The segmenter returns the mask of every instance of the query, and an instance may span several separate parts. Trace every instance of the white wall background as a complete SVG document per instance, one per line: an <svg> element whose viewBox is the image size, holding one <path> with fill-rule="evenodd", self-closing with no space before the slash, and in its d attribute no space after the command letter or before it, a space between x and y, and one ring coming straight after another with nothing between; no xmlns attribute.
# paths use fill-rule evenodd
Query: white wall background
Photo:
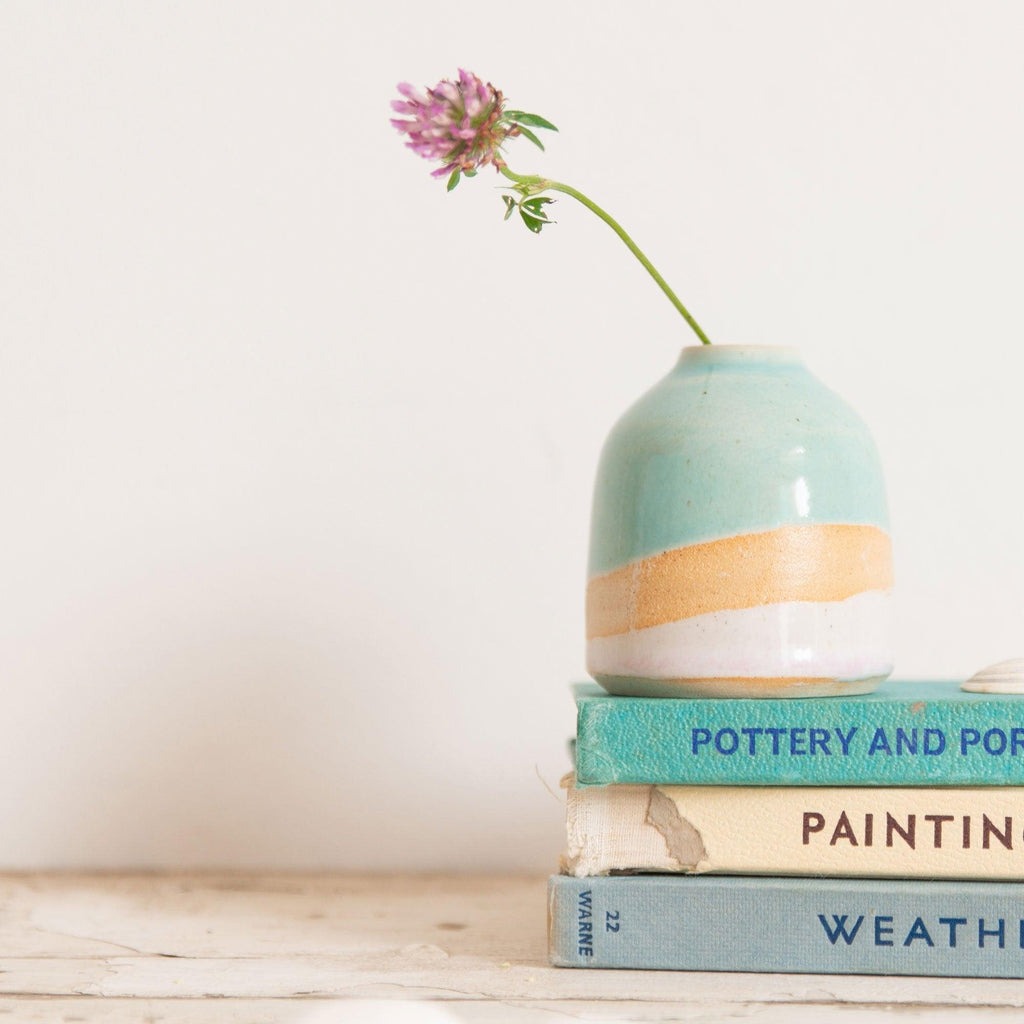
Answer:
<svg viewBox="0 0 1024 1024"><path fill-rule="evenodd" d="M561 808L537 777L557 783L574 719L566 683L582 675L582 597L590 484L602 438L619 412L668 369L689 337L683 323L605 227L566 200L541 238L505 222L490 171L449 195L387 123L396 81L430 84L464 64L561 126L545 156L517 141L510 163L578 184L621 218L716 340L793 345L872 425L888 473L901 611L897 675L952 677L1024 652L1020 383L1024 360L1023 6L1012 2L559 2L519 14L514 5L306 2L85 3L6 0L0 6L0 601L0 867L163 865L548 870L558 850Z"/></svg>

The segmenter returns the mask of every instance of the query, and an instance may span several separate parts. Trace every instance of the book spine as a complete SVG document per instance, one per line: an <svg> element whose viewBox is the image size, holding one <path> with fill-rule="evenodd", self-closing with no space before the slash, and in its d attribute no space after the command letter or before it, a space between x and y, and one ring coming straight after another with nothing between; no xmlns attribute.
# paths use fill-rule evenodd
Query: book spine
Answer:
<svg viewBox="0 0 1024 1024"><path fill-rule="evenodd" d="M625 698L589 698L578 701L576 768L580 786L625 783L717 785L877 785L900 786L957 785L1024 785L1024 702L1016 704L1001 700L863 700L832 698L820 700L649 701Z"/></svg>
<svg viewBox="0 0 1024 1024"><path fill-rule="evenodd" d="M573 788L569 776L567 796L567 843L561 866L563 873L584 877L619 871L647 871L707 874L819 875L861 877L1024 880L1024 787L955 788L878 788L617 786Z"/></svg>
<svg viewBox="0 0 1024 1024"><path fill-rule="evenodd" d="M549 952L552 965L570 967L1024 978L1024 894L1019 886L997 883L891 882L794 878L682 878L667 876L578 879L555 875L549 882Z"/></svg>

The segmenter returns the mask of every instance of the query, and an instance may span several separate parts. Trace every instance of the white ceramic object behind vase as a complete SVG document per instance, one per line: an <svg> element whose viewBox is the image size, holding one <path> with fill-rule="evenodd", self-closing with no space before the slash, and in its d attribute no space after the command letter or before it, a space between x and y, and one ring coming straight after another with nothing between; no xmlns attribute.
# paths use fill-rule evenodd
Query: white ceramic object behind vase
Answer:
<svg viewBox="0 0 1024 1024"><path fill-rule="evenodd" d="M1024 659L1011 659L987 667L976 673L961 686L963 691L998 694L1024 694Z"/></svg>

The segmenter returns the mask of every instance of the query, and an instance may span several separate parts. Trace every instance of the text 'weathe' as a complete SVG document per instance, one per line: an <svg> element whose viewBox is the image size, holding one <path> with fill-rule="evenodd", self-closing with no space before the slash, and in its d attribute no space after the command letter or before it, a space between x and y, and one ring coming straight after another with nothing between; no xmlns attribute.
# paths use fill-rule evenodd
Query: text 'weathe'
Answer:
<svg viewBox="0 0 1024 1024"><path fill-rule="evenodd" d="M976 936L978 949L994 948L1007 949L1007 933L1018 940L1019 949L1024 950L1024 920L1018 919L1017 936L1013 935L1013 920L1008 930L1006 919L1000 918L989 921L983 918L976 919L977 929L967 918L950 916L927 920L919 915L909 926L899 923L893 915L873 915L865 941L876 946L895 946L911 947L918 943L922 946L956 948L972 944ZM817 914L830 945L836 946L840 939L849 947L866 932L860 927L865 923L865 915L833 914L831 924L825 914Z"/></svg>
<svg viewBox="0 0 1024 1024"><path fill-rule="evenodd" d="M848 757L854 754L872 756L939 756L944 754L958 756L1024 756L1024 727L980 729L963 728L949 735L940 728L904 728L867 730L852 726L845 730L838 727L753 727L712 729L700 727L691 728L691 753L696 756L801 756Z"/></svg>

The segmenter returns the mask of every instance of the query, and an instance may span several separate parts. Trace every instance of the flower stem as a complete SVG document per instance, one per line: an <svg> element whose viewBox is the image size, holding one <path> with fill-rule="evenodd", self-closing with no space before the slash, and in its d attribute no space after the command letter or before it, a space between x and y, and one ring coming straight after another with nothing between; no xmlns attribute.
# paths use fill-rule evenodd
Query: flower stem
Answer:
<svg viewBox="0 0 1024 1024"><path fill-rule="evenodd" d="M557 191L572 197L594 213L615 232L650 275L697 335L703 344L711 344L710 340L662 276L621 225L604 210L585 195L569 185L534 175L518 175L503 165L499 169L503 175L527 190L527 194L536 194L548 190Z"/></svg>

